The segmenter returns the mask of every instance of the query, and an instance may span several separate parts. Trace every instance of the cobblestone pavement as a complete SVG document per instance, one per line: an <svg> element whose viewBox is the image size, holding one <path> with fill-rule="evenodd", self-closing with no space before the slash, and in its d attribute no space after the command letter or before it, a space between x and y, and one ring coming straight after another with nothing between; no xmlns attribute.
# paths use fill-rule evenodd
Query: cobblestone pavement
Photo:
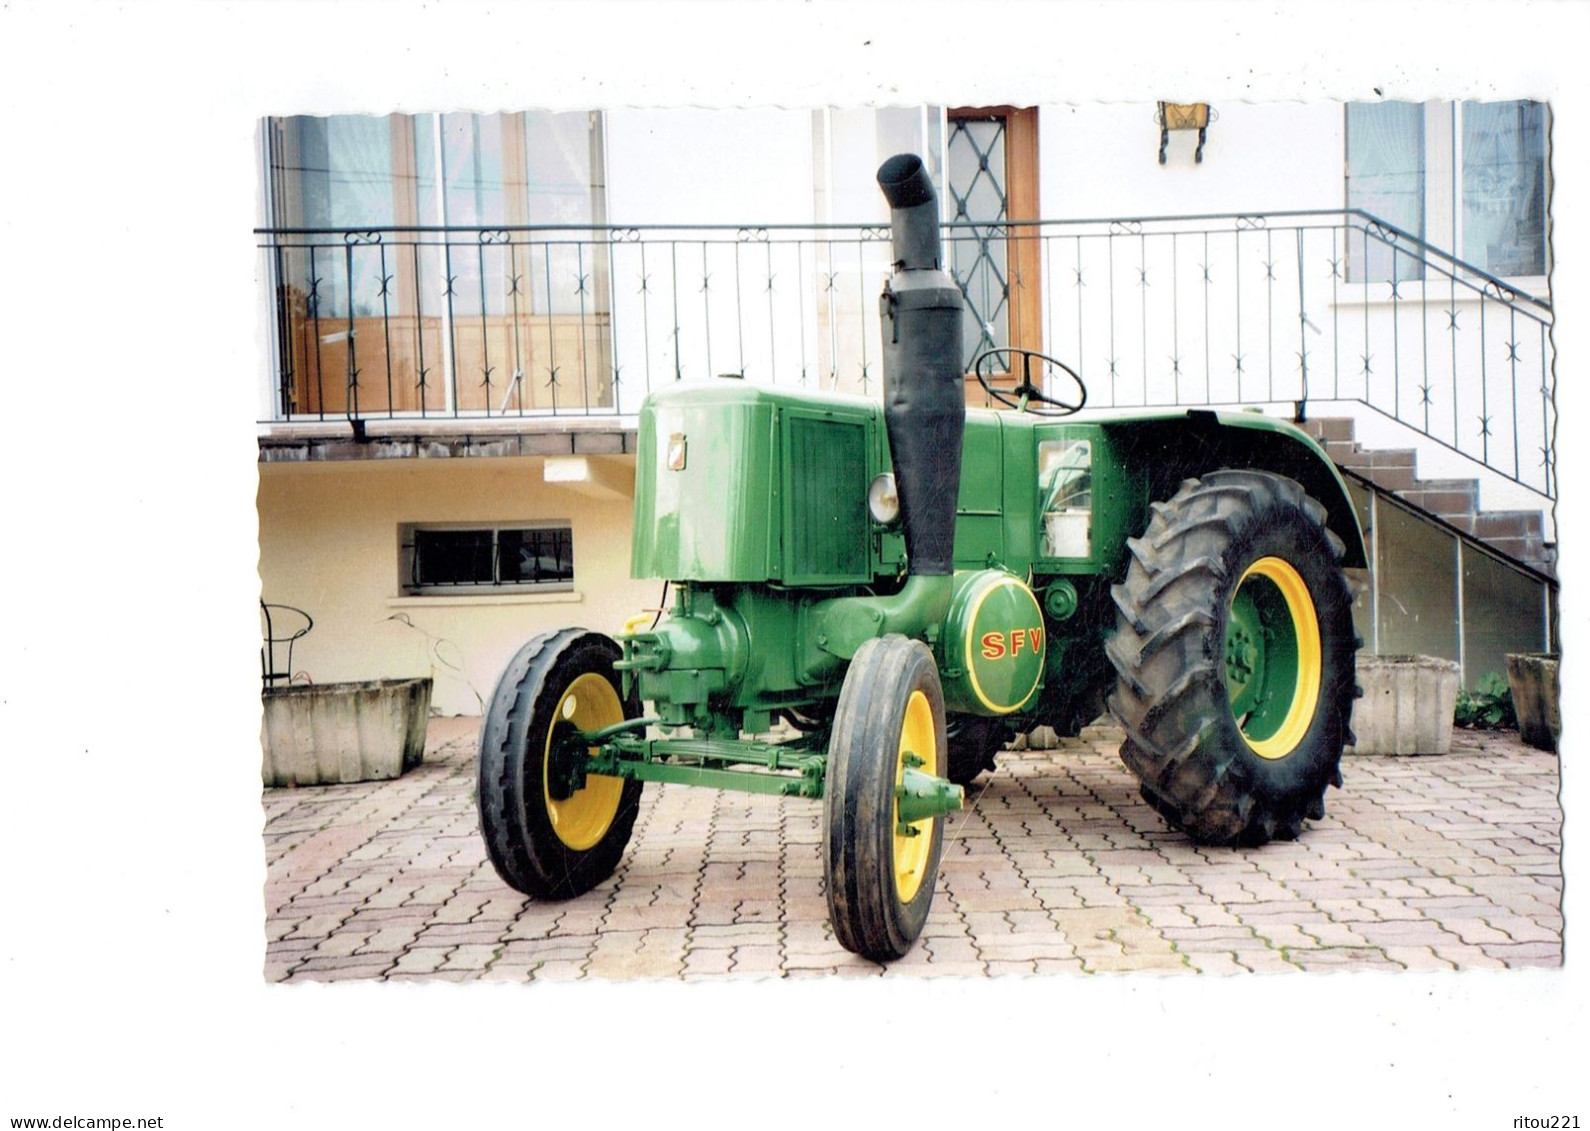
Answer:
<svg viewBox="0 0 1590 1131"><path fill-rule="evenodd" d="M969 811L951 816L937 894L920 945L888 968L850 955L833 940L823 893L820 803L648 784L631 844L617 875L580 899L533 904L500 882L484 854L473 803L473 761L478 719L434 720L424 766L391 783L266 790L266 980L416 979L521 981L639 978L702 980L851 976L896 978L1149 971L1164 974L1557 967L1563 961L1558 758L1522 745L1514 734L1457 733L1450 756L1345 758L1345 787L1327 796L1328 817L1309 825L1300 841L1247 850L1197 848L1149 810L1117 755L1119 732L1094 728L1052 750L1010 752L968 791Z"/></svg>

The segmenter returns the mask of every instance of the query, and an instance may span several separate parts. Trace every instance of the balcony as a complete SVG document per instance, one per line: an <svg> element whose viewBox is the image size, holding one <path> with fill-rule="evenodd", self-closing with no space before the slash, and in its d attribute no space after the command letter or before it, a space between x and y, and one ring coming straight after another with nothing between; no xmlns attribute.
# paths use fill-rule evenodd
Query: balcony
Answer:
<svg viewBox="0 0 1590 1131"><path fill-rule="evenodd" d="M495 454L630 450L634 414L647 393L667 383L722 376L870 396L880 395L878 293L891 265L887 227L769 225L756 227L262 229L257 233L272 298L271 386L260 439L267 456L310 441L322 445L319 458L356 455L374 443L385 454ZM1010 344L1041 348L1082 375L1091 412L1197 407L1255 407L1294 416L1342 410L1397 426L1543 501L1556 497L1551 304L1359 210L946 225L945 234L966 298L967 365L982 348ZM1038 278L1020 274L1014 243L1037 243ZM1055 393L1070 396L1069 377L1056 373ZM983 404L987 395L969 382L969 401Z"/></svg>

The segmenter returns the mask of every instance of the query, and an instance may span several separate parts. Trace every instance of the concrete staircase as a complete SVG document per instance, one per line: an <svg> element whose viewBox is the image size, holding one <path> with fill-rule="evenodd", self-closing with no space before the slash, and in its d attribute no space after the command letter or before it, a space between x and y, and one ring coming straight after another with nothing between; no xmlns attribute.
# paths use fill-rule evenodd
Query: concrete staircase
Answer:
<svg viewBox="0 0 1590 1131"><path fill-rule="evenodd" d="M1354 422L1348 418L1324 418L1307 421L1302 427L1317 439L1346 476L1367 482L1478 541L1503 557L1555 578L1555 547L1545 541L1543 516L1539 511L1480 511L1479 506L1479 483L1471 479L1419 479L1414 449L1367 449L1356 443Z"/></svg>

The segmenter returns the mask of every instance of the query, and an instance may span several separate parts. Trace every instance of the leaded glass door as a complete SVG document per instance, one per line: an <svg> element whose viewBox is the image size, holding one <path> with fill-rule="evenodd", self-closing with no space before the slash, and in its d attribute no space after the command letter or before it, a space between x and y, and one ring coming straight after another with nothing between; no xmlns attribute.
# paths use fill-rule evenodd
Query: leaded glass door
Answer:
<svg viewBox="0 0 1590 1131"><path fill-rule="evenodd" d="M996 107L949 110L946 147L947 233L947 268L967 300L963 315L964 367L969 373L974 358L986 349L1006 347L1041 349L1039 266L1039 238L1035 228L1018 223L1037 219L1036 109Z"/></svg>

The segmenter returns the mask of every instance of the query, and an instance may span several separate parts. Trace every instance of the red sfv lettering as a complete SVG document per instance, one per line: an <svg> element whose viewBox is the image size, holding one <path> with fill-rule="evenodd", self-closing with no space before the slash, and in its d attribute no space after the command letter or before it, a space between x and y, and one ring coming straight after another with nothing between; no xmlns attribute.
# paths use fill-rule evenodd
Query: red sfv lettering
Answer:
<svg viewBox="0 0 1590 1131"><path fill-rule="evenodd" d="M1008 634L996 632L985 633L980 639L982 659L995 660L1009 656L1013 658L1025 648L1035 654L1042 650L1043 630L1040 626L1033 628L1011 630Z"/></svg>

